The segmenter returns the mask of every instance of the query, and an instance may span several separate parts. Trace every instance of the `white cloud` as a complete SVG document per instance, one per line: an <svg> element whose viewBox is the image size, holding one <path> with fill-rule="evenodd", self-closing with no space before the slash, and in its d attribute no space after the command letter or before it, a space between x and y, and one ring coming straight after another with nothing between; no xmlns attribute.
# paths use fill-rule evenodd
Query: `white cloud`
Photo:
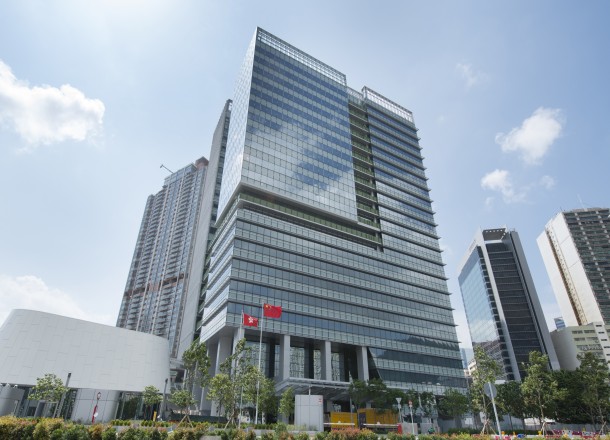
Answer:
<svg viewBox="0 0 610 440"><path fill-rule="evenodd" d="M524 201L527 193L527 189L521 189L517 191L512 183L509 171L497 169L486 174L481 180L481 188L501 192L505 203L515 203ZM485 203L489 206L494 201L488 198Z"/></svg>
<svg viewBox="0 0 610 440"><path fill-rule="evenodd" d="M99 315L90 314L83 310L72 297L58 289L49 287L39 278L31 275L14 277L6 275L0 274L0 325L2 324L12 309L18 308L35 310L57 314L74 318L82 319L111 325L115 325L111 316Z"/></svg>
<svg viewBox="0 0 610 440"><path fill-rule="evenodd" d="M467 88L470 88L488 79L488 75L480 71L475 70L471 64L459 63L456 66L456 70L460 73L461 77L465 80Z"/></svg>
<svg viewBox="0 0 610 440"><path fill-rule="evenodd" d="M555 186L556 182L554 178L551 176L545 175L541 177L539 182L541 186L548 190L552 189Z"/></svg>
<svg viewBox="0 0 610 440"><path fill-rule="evenodd" d="M515 152L519 153L523 161L527 164L537 164L547 153L554 142L561 134L564 123L562 113L560 109L552 109L540 107L528 118L523 121L520 127L513 128L508 134L498 133L495 139L504 152Z"/></svg>
<svg viewBox="0 0 610 440"><path fill-rule="evenodd" d="M26 82L18 80L7 65L0 60L0 124L10 127L28 144L23 149L28 152L38 145L46 145L68 140L81 141L96 135L101 131L105 107L101 100L87 98L81 91L69 85L63 85L58 88L47 85L30 87Z"/></svg>

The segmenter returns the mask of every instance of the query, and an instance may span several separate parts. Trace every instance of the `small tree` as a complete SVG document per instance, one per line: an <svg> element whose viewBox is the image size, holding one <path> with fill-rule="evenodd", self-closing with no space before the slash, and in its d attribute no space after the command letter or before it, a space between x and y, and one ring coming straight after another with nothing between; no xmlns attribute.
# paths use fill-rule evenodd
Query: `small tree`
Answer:
<svg viewBox="0 0 610 440"><path fill-rule="evenodd" d="M369 395L367 383L363 380L355 379L350 384L348 389L348 393L352 402L354 406L358 409L365 407Z"/></svg>
<svg viewBox="0 0 610 440"><path fill-rule="evenodd" d="M472 376L473 380L471 388L471 394L472 404L475 409L484 413L486 421L490 420L490 412L491 400L485 397L484 389L485 383L490 383L494 384L501 372L501 367L492 357L488 355L480 345L474 347L474 355L476 362L476 368ZM484 426L484 431L488 426Z"/></svg>
<svg viewBox="0 0 610 440"><path fill-rule="evenodd" d="M205 389L209 384L210 380L209 368L210 370L211 362L208 353L206 344L196 340L191 345L182 355L182 360L186 371L185 386L193 393L195 384Z"/></svg>
<svg viewBox="0 0 610 440"><path fill-rule="evenodd" d="M523 402L523 397L521 393L521 387L519 383L514 381L510 381L496 387L498 392L496 401L498 405L502 410L510 415L518 418L522 420L526 417L526 408ZM510 419L511 425L511 430L513 430L512 419Z"/></svg>
<svg viewBox="0 0 610 440"><path fill-rule="evenodd" d="M294 391L292 387L288 387L282 394L280 399L279 408L279 413L286 418L286 420L290 421L290 418L294 412L295 406L295 398Z"/></svg>
<svg viewBox="0 0 610 440"><path fill-rule="evenodd" d="M152 407L161 403L163 399L161 395L159 390L155 386L149 385L144 388L142 395L144 404L149 408L151 415L152 419Z"/></svg>
<svg viewBox="0 0 610 440"><path fill-rule="evenodd" d="M446 390L444 394L439 400L438 405L439 414L444 417L455 419L457 427L461 427L461 416L468 411L469 405L468 396L458 390L450 388Z"/></svg>
<svg viewBox="0 0 610 440"><path fill-rule="evenodd" d="M579 371L558 370L552 372L553 378L557 381L558 387L563 392L556 402L555 409L551 417L560 423L585 425L591 421L584 402L583 391L587 385L583 383L583 379Z"/></svg>
<svg viewBox="0 0 610 440"><path fill-rule="evenodd" d="M610 410L610 372L606 363L591 352L586 352L583 354L579 354L578 358L581 363L577 371L581 379L583 387L583 394L582 401L590 417L593 424L599 423L603 430L606 420L606 416Z"/></svg>
<svg viewBox="0 0 610 440"><path fill-rule="evenodd" d="M227 419L227 426L231 423L235 423L239 414L241 402L255 402L257 376L253 371L259 369L252 366L251 350L246 345L246 340L242 339L236 345L233 354L228 356L226 360L222 362L219 369L220 373L216 374L211 380L207 397L210 400L216 402L219 414L224 414Z"/></svg>
<svg viewBox="0 0 610 440"><path fill-rule="evenodd" d="M556 401L561 397L562 391L558 388L558 384L554 377L548 369L548 356L536 351L532 351L529 355L529 362L525 365L526 375L521 385L521 391L524 401L529 413L539 419L543 433L544 434L546 430L545 418L553 413Z"/></svg>
<svg viewBox="0 0 610 440"><path fill-rule="evenodd" d="M41 377L37 378L37 383L29 397L32 400L43 400L51 404L57 404L61 399L64 393L69 390L64 386L62 380L57 375L48 373ZM46 408L44 412L48 412Z"/></svg>
<svg viewBox="0 0 610 440"><path fill-rule="evenodd" d="M190 424L189 407L195 403L195 400L189 390L182 390L174 390L170 396L169 399L170 402L179 408L184 412L184 416L179 423L180 424L186 421Z"/></svg>

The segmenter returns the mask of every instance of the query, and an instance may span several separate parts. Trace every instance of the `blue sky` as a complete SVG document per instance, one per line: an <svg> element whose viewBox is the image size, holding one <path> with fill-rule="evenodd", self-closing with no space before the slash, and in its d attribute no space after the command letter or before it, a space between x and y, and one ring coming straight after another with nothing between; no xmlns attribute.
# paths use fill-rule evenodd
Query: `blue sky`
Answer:
<svg viewBox="0 0 610 440"><path fill-rule="evenodd" d="M420 135L439 227L460 340L470 343L455 272L477 229L507 226L519 231L548 322L560 315L535 240L545 225L559 210L609 205L610 129L608 122L610 63L610 4L604 1L427 1L332 1L287 2L283 1L111 0L6 1L0 5L0 323L13 307L33 308L111 324L115 323L147 195L159 191L166 173L159 164L175 170L208 153L214 128L225 100L231 97L241 60L257 25L345 73L352 88L368 86L413 111Z"/></svg>

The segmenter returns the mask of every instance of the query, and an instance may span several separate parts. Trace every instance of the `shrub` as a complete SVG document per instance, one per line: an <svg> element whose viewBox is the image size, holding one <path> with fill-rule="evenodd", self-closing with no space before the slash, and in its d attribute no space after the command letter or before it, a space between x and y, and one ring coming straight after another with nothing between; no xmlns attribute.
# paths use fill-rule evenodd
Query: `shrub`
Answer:
<svg viewBox="0 0 610 440"><path fill-rule="evenodd" d="M357 436L357 440L377 440L378 437L377 434L370 430L366 429L363 429L358 432Z"/></svg>
<svg viewBox="0 0 610 440"><path fill-rule="evenodd" d="M261 435L261 440L274 440L275 437L273 433L269 432L266 432Z"/></svg>
<svg viewBox="0 0 610 440"><path fill-rule="evenodd" d="M64 439L65 429L63 426L55 430L50 433L50 440L62 440Z"/></svg>
<svg viewBox="0 0 610 440"><path fill-rule="evenodd" d="M64 440L89 440L89 436L86 428L82 425L75 424L69 426L65 431L63 436Z"/></svg>
<svg viewBox="0 0 610 440"><path fill-rule="evenodd" d="M36 425L33 434L33 439L36 440L50 440L50 433L44 420L40 420Z"/></svg>
<svg viewBox="0 0 610 440"><path fill-rule="evenodd" d="M168 434L166 430L164 430L154 429L154 430L150 432L149 437L150 440L165 440L168 438Z"/></svg>
<svg viewBox="0 0 610 440"><path fill-rule="evenodd" d="M305 432L300 432L295 436L295 440L309 440L309 434Z"/></svg>
<svg viewBox="0 0 610 440"><path fill-rule="evenodd" d="M92 440L102 440L102 434L104 430L104 425L100 424L91 425L88 429L89 438Z"/></svg>
<svg viewBox="0 0 610 440"><path fill-rule="evenodd" d="M316 433L315 438L315 440L326 440L328 435L328 433L324 431Z"/></svg>
<svg viewBox="0 0 610 440"><path fill-rule="evenodd" d="M116 431L115 429L111 427L107 427L102 433L102 440L117 440L117 436Z"/></svg>
<svg viewBox="0 0 610 440"><path fill-rule="evenodd" d="M35 422L32 420L17 419L18 421L15 428L12 433L13 437L7 437L10 438L14 438L22 440L33 440L33 435L35 428Z"/></svg>
<svg viewBox="0 0 610 440"><path fill-rule="evenodd" d="M130 427L125 430L121 432L117 435L117 439L122 440L148 440L147 431L134 427Z"/></svg>

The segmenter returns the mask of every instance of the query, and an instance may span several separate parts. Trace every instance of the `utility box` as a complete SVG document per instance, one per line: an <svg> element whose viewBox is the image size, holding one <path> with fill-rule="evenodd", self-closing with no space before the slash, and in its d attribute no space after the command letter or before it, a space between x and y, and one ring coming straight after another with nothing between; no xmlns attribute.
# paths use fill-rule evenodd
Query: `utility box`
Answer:
<svg viewBox="0 0 610 440"><path fill-rule="evenodd" d="M295 425L300 426L304 426L306 430L315 431L323 431L324 426L323 423L323 396L319 395L295 395Z"/></svg>

